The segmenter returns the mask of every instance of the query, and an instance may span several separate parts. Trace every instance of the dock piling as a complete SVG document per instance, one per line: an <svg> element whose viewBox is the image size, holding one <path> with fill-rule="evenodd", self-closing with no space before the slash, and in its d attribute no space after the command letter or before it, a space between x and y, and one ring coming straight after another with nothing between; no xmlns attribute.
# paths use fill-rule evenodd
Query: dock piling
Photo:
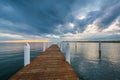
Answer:
<svg viewBox="0 0 120 80"><path fill-rule="evenodd" d="M101 59L101 41L99 41L99 59Z"/></svg>
<svg viewBox="0 0 120 80"><path fill-rule="evenodd" d="M60 42L60 47L61 51L63 51L62 48L62 42Z"/></svg>
<svg viewBox="0 0 120 80"><path fill-rule="evenodd" d="M43 43L43 53L45 51L46 47L46 45L44 41Z"/></svg>
<svg viewBox="0 0 120 80"><path fill-rule="evenodd" d="M77 53L77 42L75 42L75 53Z"/></svg>
<svg viewBox="0 0 120 80"><path fill-rule="evenodd" d="M69 43L67 43L66 48L66 60L70 65L70 47Z"/></svg>
<svg viewBox="0 0 120 80"><path fill-rule="evenodd" d="M27 42L24 46L24 66L27 66L25 65L30 64L30 46Z"/></svg>

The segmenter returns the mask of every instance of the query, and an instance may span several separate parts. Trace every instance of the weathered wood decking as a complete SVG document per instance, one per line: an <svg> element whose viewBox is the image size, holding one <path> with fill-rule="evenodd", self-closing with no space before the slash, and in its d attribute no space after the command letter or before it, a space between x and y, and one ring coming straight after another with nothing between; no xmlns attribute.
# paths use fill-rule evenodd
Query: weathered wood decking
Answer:
<svg viewBox="0 0 120 80"><path fill-rule="evenodd" d="M57 45L52 45L51 47L46 50L46 51L41 54L36 58L28 65L24 67L24 68L19 71L8 80L79 80L78 76L76 74L70 65L69 65L64 56L61 52Z"/></svg>

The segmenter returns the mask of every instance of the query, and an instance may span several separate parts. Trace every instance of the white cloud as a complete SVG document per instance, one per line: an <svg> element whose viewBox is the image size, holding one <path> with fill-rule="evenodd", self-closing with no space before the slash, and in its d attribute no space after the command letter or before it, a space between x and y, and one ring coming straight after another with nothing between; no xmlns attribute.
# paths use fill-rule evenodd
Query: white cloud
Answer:
<svg viewBox="0 0 120 80"><path fill-rule="evenodd" d="M119 23L120 25L119 18L117 18L115 22L114 22L107 28L102 31L105 32L120 32L120 28Z"/></svg>
<svg viewBox="0 0 120 80"><path fill-rule="evenodd" d="M64 28L64 26L60 24L58 24L54 30L54 32L62 34L64 30L63 26Z"/></svg>
<svg viewBox="0 0 120 80"><path fill-rule="evenodd" d="M76 33L74 34L70 32L67 33L63 35L62 36L64 40L75 40L73 41L77 40L80 40L82 38L82 34L80 33Z"/></svg>
<svg viewBox="0 0 120 80"><path fill-rule="evenodd" d="M0 37L5 37L14 38L17 39L15 38L22 39L23 39L23 36L15 34L5 33L0 33Z"/></svg>
<svg viewBox="0 0 120 80"><path fill-rule="evenodd" d="M84 33L98 33L99 31L99 26L96 25L97 21L98 20L95 21L91 24L87 25L86 29L82 32Z"/></svg>
<svg viewBox="0 0 120 80"><path fill-rule="evenodd" d="M83 6L85 7L80 7L82 6L78 3L74 3L76 4L74 5L72 10L72 14L75 19L81 20L87 18L88 13L94 11L100 11L100 9L101 1L95 1L94 3ZM78 1L79 1L80 0L78 0Z"/></svg>
<svg viewBox="0 0 120 80"><path fill-rule="evenodd" d="M97 33L98 31L98 26L94 25L90 25L92 24L88 25L86 29L85 29L83 33Z"/></svg>
<svg viewBox="0 0 120 80"><path fill-rule="evenodd" d="M47 36L46 34L46 37L51 38L57 38L57 39L61 37L57 35L52 35L48 34Z"/></svg>
<svg viewBox="0 0 120 80"><path fill-rule="evenodd" d="M75 17L77 18L75 19L82 20L86 18L87 17L83 15L81 15L83 16L79 15Z"/></svg>
<svg viewBox="0 0 120 80"><path fill-rule="evenodd" d="M75 26L75 24L70 22L71 23L67 23L67 27L71 29L73 29Z"/></svg>
<svg viewBox="0 0 120 80"><path fill-rule="evenodd" d="M120 35L120 25L119 18L114 22L107 28L102 30L103 29L99 28L101 27L96 24L99 22L99 19L95 20L93 23L88 25L84 31L80 33L81 32L74 31L77 33L74 34L70 32L67 33L63 35L65 40L84 40L97 39L97 40L100 39L100 40L103 39L107 39L108 38L112 40L116 40L114 39L115 37L114 36L116 36ZM112 37L113 35L113 38ZM117 37L116 38L117 40Z"/></svg>
<svg viewBox="0 0 120 80"><path fill-rule="evenodd" d="M75 27L76 25L74 23L70 22L66 22L65 24L58 24L54 30L54 32L61 34L63 34L63 33L72 31Z"/></svg>

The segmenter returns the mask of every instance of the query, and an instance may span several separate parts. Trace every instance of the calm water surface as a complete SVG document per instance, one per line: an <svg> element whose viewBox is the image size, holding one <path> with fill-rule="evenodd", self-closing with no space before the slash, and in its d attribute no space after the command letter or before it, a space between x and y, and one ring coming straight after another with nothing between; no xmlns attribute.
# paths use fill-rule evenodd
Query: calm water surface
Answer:
<svg viewBox="0 0 120 80"><path fill-rule="evenodd" d="M71 48L70 52L71 56L71 64L75 71L81 79L82 80L120 80L120 47L120 43L102 43L101 46L101 56L99 56L99 47L98 43L70 43L70 48ZM0 80L6 80L17 71L22 68L24 64L24 60L23 49L24 43L0 43ZM31 60L41 53L42 51L42 43L30 43L31 49ZM63 44L63 51L65 54L65 48L66 44Z"/></svg>
<svg viewBox="0 0 120 80"><path fill-rule="evenodd" d="M120 80L120 43L102 43L101 46L101 56L99 56L99 44L97 43L72 43L70 44L71 48L71 64L74 69L79 76L82 80Z"/></svg>
<svg viewBox="0 0 120 80"><path fill-rule="evenodd" d="M24 43L0 43L0 80L6 80L17 71L23 67L24 67L24 51L23 53L24 47L23 49ZM31 56L31 60L33 59L42 52L42 43L30 43L31 48L31 52L30 50L31 54L30 54Z"/></svg>

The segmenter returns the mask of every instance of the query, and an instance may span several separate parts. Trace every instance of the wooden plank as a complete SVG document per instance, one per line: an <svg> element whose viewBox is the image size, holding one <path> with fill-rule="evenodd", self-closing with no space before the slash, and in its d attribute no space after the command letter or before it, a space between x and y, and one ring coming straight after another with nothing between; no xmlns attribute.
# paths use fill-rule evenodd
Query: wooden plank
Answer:
<svg viewBox="0 0 120 80"><path fill-rule="evenodd" d="M10 78L9 80L79 80L78 76L76 74L71 66L69 65L64 56L57 45L52 45L51 47L46 50L46 51L41 54L36 58L28 65L23 68Z"/></svg>

